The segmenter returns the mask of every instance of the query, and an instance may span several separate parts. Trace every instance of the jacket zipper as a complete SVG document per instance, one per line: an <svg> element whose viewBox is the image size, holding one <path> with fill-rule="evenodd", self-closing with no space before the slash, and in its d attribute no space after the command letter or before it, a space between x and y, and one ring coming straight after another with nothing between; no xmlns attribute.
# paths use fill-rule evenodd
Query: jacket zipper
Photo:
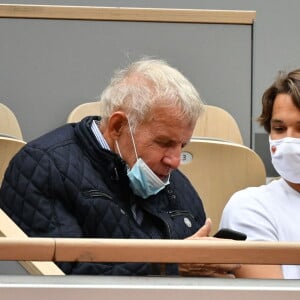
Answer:
<svg viewBox="0 0 300 300"><path fill-rule="evenodd" d="M110 200L114 199L109 195L98 190L90 190L82 193L84 194L82 195L88 196L94 198L100 197L104 197ZM118 204L113 201L114 204L120 208L121 211L125 216L126 214L125 210L118 205Z"/></svg>
<svg viewBox="0 0 300 300"><path fill-rule="evenodd" d="M194 219L195 219L193 215L188 211L184 210L175 210L173 211L168 211L168 213L171 217L182 216L187 216L187 215L193 218Z"/></svg>
<svg viewBox="0 0 300 300"><path fill-rule="evenodd" d="M84 195L92 197L105 197L111 200L112 200L112 197L109 195L98 190L90 190L82 193L84 194Z"/></svg>

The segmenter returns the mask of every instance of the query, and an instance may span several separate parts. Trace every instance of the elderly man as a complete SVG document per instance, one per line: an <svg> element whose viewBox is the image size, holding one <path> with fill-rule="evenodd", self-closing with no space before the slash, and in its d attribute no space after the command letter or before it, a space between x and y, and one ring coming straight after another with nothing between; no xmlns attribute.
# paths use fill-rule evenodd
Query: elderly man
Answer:
<svg viewBox="0 0 300 300"><path fill-rule="evenodd" d="M180 162L181 149L189 142L197 119L202 109L202 103L197 92L191 83L178 71L161 60L142 59L117 72L101 96L101 117L87 117L80 122L63 126L27 144L13 159L6 173L0 193L0 206L29 236L36 237L112 238L153 239L179 239L208 237L211 224L207 221L201 200L187 178L180 171L176 170ZM66 274L146 275L160 274L156 264L140 263L74 263L58 263ZM234 269L237 265L218 266L208 265L204 275L200 269L198 275L223 276L234 276L227 272ZM178 265L171 264L166 267L165 274L178 274ZM181 268L188 273L189 265L185 264Z"/></svg>

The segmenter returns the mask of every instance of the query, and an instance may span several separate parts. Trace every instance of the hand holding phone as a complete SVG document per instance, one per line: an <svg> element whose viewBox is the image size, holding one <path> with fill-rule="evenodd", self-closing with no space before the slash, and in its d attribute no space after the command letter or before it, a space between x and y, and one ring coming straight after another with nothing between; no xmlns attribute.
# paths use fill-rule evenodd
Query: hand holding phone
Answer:
<svg viewBox="0 0 300 300"><path fill-rule="evenodd" d="M245 240L247 239L247 235L241 232L226 228L221 228L214 236L214 237L219 238L227 239L240 240Z"/></svg>

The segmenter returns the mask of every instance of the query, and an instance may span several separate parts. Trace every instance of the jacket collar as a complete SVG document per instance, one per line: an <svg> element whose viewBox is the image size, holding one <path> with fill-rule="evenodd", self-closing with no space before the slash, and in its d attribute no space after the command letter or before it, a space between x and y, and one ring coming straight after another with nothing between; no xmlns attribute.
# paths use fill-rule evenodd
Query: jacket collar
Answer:
<svg viewBox="0 0 300 300"><path fill-rule="evenodd" d="M90 158L91 163L93 164L94 168L100 170L102 175L106 173L108 175L104 179L109 186L112 182L121 181L122 186L128 186L127 170L126 163L119 155L109 150L102 148L99 144L94 134L91 129L92 122L95 120L100 120L99 117L94 116L90 116L85 118L80 122L75 124L75 129L74 127L76 137L78 138L84 150ZM105 173L103 171L105 169Z"/></svg>

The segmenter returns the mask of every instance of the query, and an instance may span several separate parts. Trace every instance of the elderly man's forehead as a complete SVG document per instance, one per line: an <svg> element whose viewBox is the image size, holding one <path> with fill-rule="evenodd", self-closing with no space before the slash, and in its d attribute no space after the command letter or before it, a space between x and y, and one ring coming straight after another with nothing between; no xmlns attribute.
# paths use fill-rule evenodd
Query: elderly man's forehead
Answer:
<svg viewBox="0 0 300 300"><path fill-rule="evenodd" d="M126 77L124 79L123 83L128 84L134 86L147 86L150 88L154 86L153 82L143 74L137 71L133 71L135 72L128 73Z"/></svg>

